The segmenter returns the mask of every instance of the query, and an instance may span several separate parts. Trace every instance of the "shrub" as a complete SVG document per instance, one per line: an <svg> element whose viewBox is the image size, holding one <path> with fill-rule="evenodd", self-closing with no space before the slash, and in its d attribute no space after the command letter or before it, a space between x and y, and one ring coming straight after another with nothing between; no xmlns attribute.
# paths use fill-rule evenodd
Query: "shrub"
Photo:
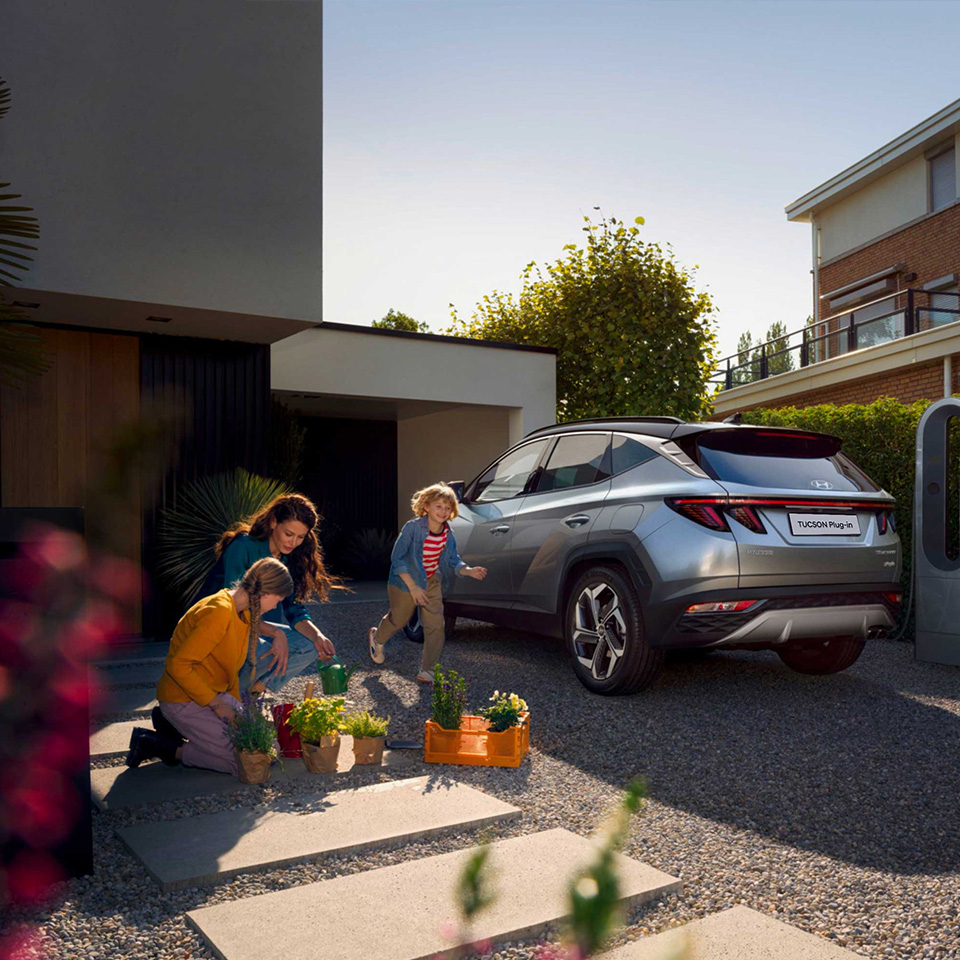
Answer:
<svg viewBox="0 0 960 960"><path fill-rule="evenodd" d="M445 674L438 665L435 665L432 699L432 720L444 729L458 730L467 707L465 679L452 669Z"/></svg>
<svg viewBox="0 0 960 960"><path fill-rule="evenodd" d="M355 738L377 738L386 736L390 719L378 716L366 711L346 715L343 719L341 729L346 733Z"/></svg>
<svg viewBox="0 0 960 960"><path fill-rule="evenodd" d="M342 553L343 561L352 575L358 579L365 580L385 579L389 571L393 544L397 536L381 529L365 528L352 534L348 537L346 546Z"/></svg>
<svg viewBox="0 0 960 960"><path fill-rule="evenodd" d="M287 726L300 735L301 739L309 743L319 744L322 736L331 736L341 730L345 700L341 698L308 698L297 704L287 717Z"/></svg>

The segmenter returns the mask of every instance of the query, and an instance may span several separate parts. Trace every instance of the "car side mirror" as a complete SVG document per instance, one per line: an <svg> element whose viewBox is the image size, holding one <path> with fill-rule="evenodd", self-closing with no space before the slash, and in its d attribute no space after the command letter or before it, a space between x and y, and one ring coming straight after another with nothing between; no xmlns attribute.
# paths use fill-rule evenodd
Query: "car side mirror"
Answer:
<svg viewBox="0 0 960 960"><path fill-rule="evenodd" d="M463 501L465 494L465 482L461 480L449 481L447 485L453 489L458 501Z"/></svg>

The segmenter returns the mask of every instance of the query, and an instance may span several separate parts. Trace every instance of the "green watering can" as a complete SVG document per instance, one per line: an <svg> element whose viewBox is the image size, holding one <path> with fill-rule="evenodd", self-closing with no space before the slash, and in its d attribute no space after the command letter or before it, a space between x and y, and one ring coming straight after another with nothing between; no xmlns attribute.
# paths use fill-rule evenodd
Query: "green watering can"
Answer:
<svg viewBox="0 0 960 960"><path fill-rule="evenodd" d="M318 670L324 694L340 694L346 692L349 679L356 667L348 668L335 656L328 661L319 661Z"/></svg>

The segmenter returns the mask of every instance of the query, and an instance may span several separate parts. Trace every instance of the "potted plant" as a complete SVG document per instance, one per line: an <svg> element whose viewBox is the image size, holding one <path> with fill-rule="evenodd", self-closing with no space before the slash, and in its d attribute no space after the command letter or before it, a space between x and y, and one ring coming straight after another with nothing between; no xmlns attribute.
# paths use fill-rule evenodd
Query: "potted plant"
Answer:
<svg viewBox="0 0 960 960"><path fill-rule="evenodd" d="M293 707L287 717L287 724L289 728L299 734L304 764L310 773L327 773L336 772L340 745L340 733L345 702L344 698L308 698Z"/></svg>
<svg viewBox="0 0 960 960"><path fill-rule="evenodd" d="M425 762L473 765L518 767L529 748L529 714L526 702L516 694L495 692L488 706L475 715L466 714L465 681L452 670L445 675L436 667L434 674L433 717L425 723Z"/></svg>
<svg viewBox="0 0 960 960"><path fill-rule="evenodd" d="M353 737L353 749L356 764L381 764L385 739L390 721L389 717L383 718L366 711L346 715L341 722L341 730Z"/></svg>
<svg viewBox="0 0 960 960"><path fill-rule="evenodd" d="M231 741L237 754L241 783L256 784L265 782L269 779L271 762L279 757L276 747L276 731L273 721L263 712L262 701L251 699L245 694L241 710L231 723L229 728Z"/></svg>

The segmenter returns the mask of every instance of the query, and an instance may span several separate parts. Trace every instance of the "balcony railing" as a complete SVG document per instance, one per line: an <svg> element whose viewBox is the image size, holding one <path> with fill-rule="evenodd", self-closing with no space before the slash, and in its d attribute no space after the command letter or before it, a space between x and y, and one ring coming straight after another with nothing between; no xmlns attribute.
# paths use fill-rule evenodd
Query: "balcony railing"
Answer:
<svg viewBox="0 0 960 960"><path fill-rule="evenodd" d="M960 293L907 289L830 317L721 359L718 372L709 380L723 390L751 383L840 356L864 348L896 340L909 335L960 320Z"/></svg>

